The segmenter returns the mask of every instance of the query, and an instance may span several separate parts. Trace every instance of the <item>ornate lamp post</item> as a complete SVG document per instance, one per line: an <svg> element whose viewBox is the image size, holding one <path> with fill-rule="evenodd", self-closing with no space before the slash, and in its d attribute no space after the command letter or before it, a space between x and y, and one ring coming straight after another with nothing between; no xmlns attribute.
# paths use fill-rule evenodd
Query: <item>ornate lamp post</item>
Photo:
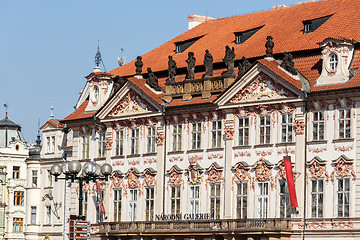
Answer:
<svg viewBox="0 0 360 240"><path fill-rule="evenodd" d="M55 183L60 179L68 180L70 179L72 183L76 180L80 181L79 182L79 212L78 219L81 220L82 218L82 210L83 192L82 187L83 189L83 181L89 182L91 181L96 182L96 180L105 177L106 182L109 176L112 172L112 166L106 163L101 166L94 162L86 162L82 168L80 161L75 160L71 161L72 162L67 161L62 164L54 164L51 168L50 173L55 176ZM63 172L66 178L58 178ZM81 171L82 170L82 174L79 174Z"/></svg>

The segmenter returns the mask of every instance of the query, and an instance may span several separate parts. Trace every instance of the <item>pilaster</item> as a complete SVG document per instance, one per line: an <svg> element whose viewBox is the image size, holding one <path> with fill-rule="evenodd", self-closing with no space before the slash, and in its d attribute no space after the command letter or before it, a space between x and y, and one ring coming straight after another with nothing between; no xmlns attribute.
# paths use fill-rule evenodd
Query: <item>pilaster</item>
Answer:
<svg viewBox="0 0 360 240"><path fill-rule="evenodd" d="M232 180L232 153L233 141L234 127L233 114L231 113L226 115L225 125L224 129L225 137L225 156L224 177L224 204L224 219L228 219L232 218L232 212L233 208L232 203L232 192L231 188Z"/></svg>

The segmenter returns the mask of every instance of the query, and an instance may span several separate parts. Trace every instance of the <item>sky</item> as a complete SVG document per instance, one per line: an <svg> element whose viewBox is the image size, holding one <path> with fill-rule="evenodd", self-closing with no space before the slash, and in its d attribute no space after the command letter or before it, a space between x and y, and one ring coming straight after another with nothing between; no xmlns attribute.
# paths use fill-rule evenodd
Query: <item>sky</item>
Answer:
<svg viewBox="0 0 360 240"><path fill-rule="evenodd" d="M184 0L180 1L162 0L139 0L135 1L115 0L96 1L92 0L64 0L60 1L38 0L0 0L0 119L5 118L5 109L3 104L8 104L8 113L9 119L22 126L22 131L26 141L32 144L36 139L39 118L41 126L50 118L50 107L54 105L54 115L55 119L61 119L73 112L81 90L85 85L86 81L84 77L93 71L95 54L99 42L102 58L107 72L117 67L117 58L121 56L121 47L127 63L186 31L188 26L187 16L193 14L203 15L221 18L267 10L276 5L283 4L293 5L302 0L254 0L250 1L228 0Z"/></svg>

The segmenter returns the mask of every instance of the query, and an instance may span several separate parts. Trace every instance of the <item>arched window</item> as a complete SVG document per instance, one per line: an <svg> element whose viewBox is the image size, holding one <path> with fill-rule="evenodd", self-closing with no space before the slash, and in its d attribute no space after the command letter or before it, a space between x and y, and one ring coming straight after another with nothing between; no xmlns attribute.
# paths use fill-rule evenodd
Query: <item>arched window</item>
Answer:
<svg viewBox="0 0 360 240"><path fill-rule="evenodd" d="M94 100L97 101L98 101L99 95L99 89L100 88L96 87L94 89Z"/></svg>
<svg viewBox="0 0 360 240"><path fill-rule="evenodd" d="M330 70L335 70L337 68L338 62L338 58L337 54L332 54L330 57L329 63L330 67Z"/></svg>

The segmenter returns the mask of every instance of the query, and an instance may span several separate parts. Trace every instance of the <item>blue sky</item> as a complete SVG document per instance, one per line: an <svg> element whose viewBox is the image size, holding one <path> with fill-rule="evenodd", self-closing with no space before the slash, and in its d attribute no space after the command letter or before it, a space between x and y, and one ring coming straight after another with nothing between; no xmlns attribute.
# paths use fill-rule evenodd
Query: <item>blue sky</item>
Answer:
<svg viewBox="0 0 360 240"><path fill-rule="evenodd" d="M32 0L0 0L0 83L0 119L4 119L5 111L3 104L7 102L9 106L9 118L22 126L22 130L26 140L31 143L36 139L38 121L39 117L41 125L49 119L50 113L50 107L53 103L55 118L62 119L72 112L81 90L85 84L85 76L92 72L98 40L100 41L100 49L105 66L108 71L117 67L117 59L121 54L120 49L124 48L124 54L128 62L175 37L187 30L187 15L194 14L204 15L221 18L271 9L274 5L285 4L292 5L300 0L262 0L242 1L184 0L180 1L158 0L151 1L145 0L132 1L110 0L99 1L89 0L64 1Z"/></svg>

